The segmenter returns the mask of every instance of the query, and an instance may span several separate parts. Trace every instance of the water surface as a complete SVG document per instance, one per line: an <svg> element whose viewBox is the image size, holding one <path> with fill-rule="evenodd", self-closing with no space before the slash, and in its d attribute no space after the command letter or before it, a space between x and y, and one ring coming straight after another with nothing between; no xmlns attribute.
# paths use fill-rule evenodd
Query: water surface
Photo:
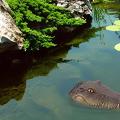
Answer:
<svg viewBox="0 0 120 120"><path fill-rule="evenodd" d="M114 49L114 45L120 42L120 32L114 32L108 31L104 29L105 26L110 25L116 20L120 19L120 7L118 7L119 4L110 3L108 4L96 4L94 7L94 11L92 23L91 28L85 30L82 34L78 34L74 39L72 39L64 45L59 46L56 50L50 51L49 54L43 57L38 60L32 59L33 64L29 64L30 60L19 61L19 59L10 60L13 58L9 58L9 62L4 66L0 61L0 65L5 67L5 69L0 70L1 74L0 78L2 82L0 86L0 120L97 120L107 120L120 119L120 110L107 110L97 109L85 107L74 102L73 102L68 94L74 85L80 81L87 80L101 80L105 84L115 90L120 91L120 76L119 72L120 68L120 53ZM102 12L101 14L94 13L96 10ZM11 61L12 65L9 65Z"/></svg>

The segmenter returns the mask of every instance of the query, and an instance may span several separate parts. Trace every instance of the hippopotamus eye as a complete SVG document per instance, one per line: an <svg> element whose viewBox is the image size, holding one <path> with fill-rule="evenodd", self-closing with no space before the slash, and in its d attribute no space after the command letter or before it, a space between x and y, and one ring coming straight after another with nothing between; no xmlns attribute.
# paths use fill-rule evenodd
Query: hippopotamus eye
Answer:
<svg viewBox="0 0 120 120"><path fill-rule="evenodd" d="M88 88L88 92L91 93L95 93L95 90L92 88Z"/></svg>

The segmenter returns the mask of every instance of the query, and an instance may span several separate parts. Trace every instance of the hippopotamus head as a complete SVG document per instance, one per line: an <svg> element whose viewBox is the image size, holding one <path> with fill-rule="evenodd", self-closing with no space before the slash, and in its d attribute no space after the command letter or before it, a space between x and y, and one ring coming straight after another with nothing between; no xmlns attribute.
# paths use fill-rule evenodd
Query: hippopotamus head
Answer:
<svg viewBox="0 0 120 120"><path fill-rule="evenodd" d="M69 93L73 100L74 100L85 105L92 106L100 108L109 108L107 109L114 108L119 108L120 106L120 94L111 90L106 86L102 84L99 80L95 80L97 81L86 81L78 83L70 92L71 93Z"/></svg>

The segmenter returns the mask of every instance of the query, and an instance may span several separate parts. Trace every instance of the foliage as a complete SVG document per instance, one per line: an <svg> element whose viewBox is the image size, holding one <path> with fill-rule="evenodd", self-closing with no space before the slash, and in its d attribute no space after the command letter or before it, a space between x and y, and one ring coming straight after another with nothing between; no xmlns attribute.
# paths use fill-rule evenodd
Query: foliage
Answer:
<svg viewBox="0 0 120 120"><path fill-rule="evenodd" d="M94 0L94 3L98 3L107 2L111 2L115 0Z"/></svg>
<svg viewBox="0 0 120 120"><path fill-rule="evenodd" d="M100 25L101 21L105 21L105 16L104 16L106 12L107 14L107 10L105 9L103 9L97 6L93 6L93 16L95 17L93 17L97 24Z"/></svg>
<svg viewBox="0 0 120 120"><path fill-rule="evenodd" d="M99 2L101 1L99 0L94 0L94 2L93 7L92 5L93 9L93 17L96 23L100 26L100 25L102 22L106 23L106 14L108 18L110 13L111 14L110 10L111 12L111 10L117 12L115 11L120 11L120 4L118 2L114 2L117 0L107 0L107 2ZM94 3L96 2L99 1L98 3Z"/></svg>
<svg viewBox="0 0 120 120"><path fill-rule="evenodd" d="M114 25L107 26L106 29L106 30L115 31L120 31L120 20L116 20L114 23Z"/></svg>
<svg viewBox="0 0 120 120"><path fill-rule="evenodd" d="M49 48L47 47L55 46L55 44L53 42L54 37L53 34L60 26L78 26L86 22L82 19L76 19L71 15L69 11L68 11L63 8L55 6L57 5L51 4L56 0L52 1L54 0L7 0L7 1L14 13L13 12L13 16L15 19L16 23L25 36L23 37L25 38L24 43L24 49L36 50L42 47Z"/></svg>
<svg viewBox="0 0 120 120"><path fill-rule="evenodd" d="M116 50L120 52L120 43L119 43L115 45L114 48Z"/></svg>
<svg viewBox="0 0 120 120"><path fill-rule="evenodd" d="M120 31L120 20L116 20L115 22L114 20L114 24L106 27L106 30L113 31ZM120 43L119 43L115 45L114 48L115 50L120 51Z"/></svg>
<svg viewBox="0 0 120 120"><path fill-rule="evenodd" d="M110 25L112 26L108 26L107 25L106 30L115 31L120 31L120 26L114 25Z"/></svg>
<svg viewBox="0 0 120 120"><path fill-rule="evenodd" d="M120 26L120 20L117 20L113 23L116 25Z"/></svg>

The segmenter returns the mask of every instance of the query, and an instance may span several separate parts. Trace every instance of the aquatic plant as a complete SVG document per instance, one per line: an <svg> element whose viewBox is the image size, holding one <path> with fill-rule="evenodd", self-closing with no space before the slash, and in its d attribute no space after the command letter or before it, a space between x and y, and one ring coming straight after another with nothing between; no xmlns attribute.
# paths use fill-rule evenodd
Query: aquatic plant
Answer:
<svg viewBox="0 0 120 120"><path fill-rule="evenodd" d="M105 22L105 18L103 17L105 17L105 13L107 13L107 10L105 9L103 9L95 5L94 7L93 5L93 16L95 17L93 17L97 24L100 26L101 22L101 21Z"/></svg>
<svg viewBox="0 0 120 120"><path fill-rule="evenodd" d="M106 30L113 31L120 31L120 20L116 20L113 25L108 26L107 25ZM115 45L114 48L115 50L120 51L120 43L119 43Z"/></svg>
<svg viewBox="0 0 120 120"><path fill-rule="evenodd" d="M24 49L31 50L37 50L41 48L41 47L48 48L52 46L55 46L54 41L53 42L54 38L53 33L61 26L78 26L86 22L82 19L76 19L71 15L69 11L65 10L64 8L58 7L55 5L51 3L55 1L53 0L7 0L7 1L14 13L13 12L13 16L15 20L17 25L23 33L24 35L25 40L24 41Z"/></svg>
<svg viewBox="0 0 120 120"><path fill-rule="evenodd" d="M94 3L98 3L107 2L111 2L115 0L94 0Z"/></svg>
<svg viewBox="0 0 120 120"><path fill-rule="evenodd" d="M120 31L120 20L116 20L113 25L108 26L107 25L106 30L115 31Z"/></svg>
<svg viewBox="0 0 120 120"><path fill-rule="evenodd" d="M119 43L115 45L114 48L115 50L120 51L120 43Z"/></svg>

